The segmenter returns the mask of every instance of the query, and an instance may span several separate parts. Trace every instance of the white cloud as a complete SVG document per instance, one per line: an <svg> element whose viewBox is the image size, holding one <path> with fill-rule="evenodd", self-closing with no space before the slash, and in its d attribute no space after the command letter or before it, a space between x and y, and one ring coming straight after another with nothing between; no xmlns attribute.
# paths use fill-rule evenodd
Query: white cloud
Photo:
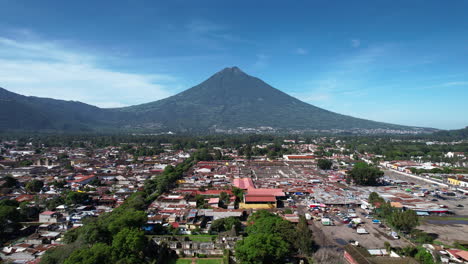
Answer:
<svg viewBox="0 0 468 264"><path fill-rule="evenodd" d="M247 43L252 45L256 45L256 43L249 40L233 34L230 32L230 28L228 26L204 19L193 19L186 24L185 25L185 30L183 33L182 38L187 38L187 40L195 45L203 46L205 48L210 48L216 50L226 50L227 48L226 43Z"/></svg>
<svg viewBox="0 0 468 264"><path fill-rule="evenodd" d="M450 82L444 83L440 86L446 87L459 86L467 86L468 84L468 82L464 81L456 81L454 82Z"/></svg>
<svg viewBox="0 0 468 264"><path fill-rule="evenodd" d="M270 56L263 54L257 54L256 56L256 60L253 65L253 68L256 69L261 69L266 67L270 64L269 63Z"/></svg>
<svg viewBox="0 0 468 264"><path fill-rule="evenodd" d="M304 55L308 54L308 50L307 50L303 48L297 48L295 51L296 54L300 55Z"/></svg>
<svg viewBox="0 0 468 264"><path fill-rule="evenodd" d="M171 95L167 88L173 85L176 80L173 76L165 74L141 74L112 70L98 64L99 56L83 52L73 51L64 47L58 43L34 39L22 40L0 37L0 87L22 94L36 96L79 101L103 107L115 107L158 100Z"/></svg>
<svg viewBox="0 0 468 264"><path fill-rule="evenodd" d="M324 65L324 70L315 78L304 84L304 87L308 87L304 92L295 94L296 97L306 102L316 103L323 107L333 110L340 108L336 103L340 101L358 98L368 95L369 91L368 77L370 72L372 72L383 59L384 62L392 50L392 45L381 45L358 50L345 56L340 56L334 59L332 63Z"/></svg>
<svg viewBox="0 0 468 264"><path fill-rule="evenodd" d="M360 47L361 43L360 39L352 39L351 42L351 46L355 48L356 48Z"/></svg>
<svg viewBox="0 0 468 264"><path fill-rule="evenodd" d="M191 32L200 33L209 33L222 31L226 28L225 27L219 24L217 24L207 20L197 19L195 19L191 21L186 25L187 29Z"/></svg>

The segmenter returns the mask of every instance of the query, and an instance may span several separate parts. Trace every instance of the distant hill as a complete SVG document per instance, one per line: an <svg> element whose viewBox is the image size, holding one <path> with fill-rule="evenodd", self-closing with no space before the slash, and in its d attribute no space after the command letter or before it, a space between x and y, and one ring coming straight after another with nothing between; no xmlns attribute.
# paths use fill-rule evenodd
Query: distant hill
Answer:
<svg viewBox="0 0 468 264"><path fill-rule="evenodd" d="M72 131L118 130L123 131L140 131L227 132L264 130L269 131L288 131L385 129L415 131L431 130L426 129L404 126L372 121L339 114L308 104L286 94L257 78L248 75L236 67L224 69L200 84L180 93L165 99L144 104L121 108L104 109L78 102L24 96L16 94L0 88L0 110L2 114L0 118L0 129L7 130L49 130Z"/></svg>
<svg viewBox="0 0 468 264"><path fill-rule="evenodd" d="M435 133L434 133L430 136L436 138L451 139L457 140L462 139L468 139L468 126L462 129L453 130L439 131Z"/></svg>
<svg viewBox="0 0 468 264"><path fill-rule="evenodd" d="M107 110L79 102L52 99L29 96L25 96L10 92L0 87L0 130L49 131L91 131L94 126L100 126L105 123L104 119L111 113Z"/></svg>
<svg viewBox="0 0 468 264"><path fill-rule="evenodd" d="M283 130L340 129L374 129L378 128L393 129L413 129L413 128L361 119L334 113L303 102L276 89L259 79L246 74L236 67L231 67L218 72L202 83L176 95L155 102L119 109L119 111L136 114L131 120L127 120L129 124L149 127L160 126L175 130L224 129L232 129L240 127L256 128L261 127L270 127Z"/></svg>

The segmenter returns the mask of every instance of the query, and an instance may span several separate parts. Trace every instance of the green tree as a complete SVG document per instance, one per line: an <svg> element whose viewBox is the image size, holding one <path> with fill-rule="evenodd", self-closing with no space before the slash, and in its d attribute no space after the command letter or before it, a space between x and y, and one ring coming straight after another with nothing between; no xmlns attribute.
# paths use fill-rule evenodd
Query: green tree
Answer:
<svg viewBox="0 0 468 264"><path fill-rule="evenodd" d="M277 155L277 154L274 150L270 150L267 154L267 158L271 160L276 159Z"/></svg>
<svg viewBox="0 0 468 264"><path fill-rule="evenodd" d="M354 166L352 170L348 172L348 177L352 179L356 184L370 186L377 185L378 181L384 174L383 172L376 167L371 166L364 162L357 162Z"/></svg>
<svg viewBox="0 0 468 264"><path fill-rule="evenodd" d="M419 248L418 251L414 257L417 260L421 263L424 264L433 264L435 263L433 258L431 254L427 250L423 248Z"/></svg>
<svg viewBox="0 0 468 264"><path fill-rule="evenodd" d="M207 200L206 202L205 196L201 195L196 195L195 199L196 199L197 208L205 208L209 205L207 205Z"/></svg>
<svg viewBox="0 0 468 264"><path fill-rule="evenodd" d="M220 195L219 200L220 198L220 206L226 207L230 202L230 196L225 192L221 192Z"/></svg>
<svg viewBox="0 0 468 264"><path fill-rule="evenodd" d="M7 175L0 180L4 180L5 182L1 187L7 188L11 188L17 186L18 182L11 174L9 174Z"/></svg>
<svg viewBox="0 0 468 264"><path fill-rule="evenodd" d="M57 196L50 198L45 201L45 205L48 210L54 210L56 207L65 203L65 201L62 196Z"/></svg>
<svg viewBox="0 0 468 264"><path fill-rule="evenodd" d="M332 161L331 161L327 159L319 159L317 163L317 165L320 169L325 170L330 170L333 164Z"/></svg>
<svg viewBox="0 0 468 264"><path fill-rule="evenodd" d="M96 243L90 248L86 248L74 251L64 262L64 264L89 264L108 263L112 262L111 258L112 248L106 244L102 243Z"/></svg>
<svg viewBox="0 0 468 264"><path fill-rule="evenodd" d="M20 207L20 213L23 217L25 219L32 219L36 220L40 212L40 211L39 207L28 202L22 202L19 207Z"/></svg>
<svg viewBox="0 0 468 264"><path fill-rule="evenodd" d="M147 221L147 214L143 211L139 211L132 209L128 209L124 210L108 224L108 230L113 234L117 233L118 232L124 228L141 228Z"/></svg>
<svg viewBox="0 0 468 264"><path fill-rule="evenodd" d="M384 244L384 246L388 253L390 253L391 249L391 244L387 241L385 241Z"/></svg>
<svg viewBox="0 0 468 264"><path fill-rule="evenodd" d="M214 153L215 153L214 159L217 160L222 160L223 158L223 156L220 150L219 149L215 149Z"/></svg>
<svg viewBox="0 0 468 264"><path fill-rule="evenodd" d="M244 156L245 154L245 159L249 160L252 159L252 149L251 145L247 145L243 150Z"/></svg>
<svg viewBox="0 0 468 264"><path fill-rule="evenodd" d="M236 246L236 256L240 263L262 264L265 263L284 263L284 259L288 256L290 252L288 243L282 239L282 237L278 235L272 233L268 234L263 233L261 234L256 234L250 235L246 238L238 242Z"/></svg>
<svg viewBox="0 0 468 264"><path fill-rule="evenodd" d="M301 253L307 256L311 256L314 250L315 244L312 232L308 226L308 224L304 216L300 216L299 221L299 222L296 227L296 232L297 236L295 242L295 246L299 251Z"/></svg>
<svg viewBox="0 0 468 264"><path fill-rule="evenodd" d="M18 206L14 206L3 203L0 207L0 239L3 243L3 239L6 238L6 234L13 234L17 232L21 227L21 224L18 223L21 221L21 216L20 212L16 209L17 207Z"/></svg>
<svg viewBox="0 0 468 264"><path fill-rule="evenodd" d="M374 205L376 203L381 203L381 204L385 202L386 201L375 192L371 192L368 198L368 202L372 205Z"/></svg>
<svg viewBox="0 0 468 264"><path fill-rule="evenodd" d="M44 185L44 183L42 181L34 179L26 184L26 187L25 187L28 192L33 193L40 192Z"/></svg>
<svg viewBox="0 0 468 264"><path fill-rule="evenodd" d="M89 198L89 196L87 193L70 191L71 192L68 192L65 199L65 203L70 205L71 204L82 204L87 202Z"/></svg>
<svg viewBox="0 0 468 264"><path fill-rule="evenodd" d="M212 155L210 154L206 148L202 148L195 152L193 156L196 162L197 161L210 161L214 159Z"/></svg>
<svg viewBox="0 0 468 264"><path fill-rule="evenodd" d="M290 249L292 249L296 239L296 233L290 231L295 229L291 222L285 220L280 217L265 210L260 210L250 216L248 220L252 224L247 226L246 230L249 235L256 234L275 234L279 236L288 243Z"/></svg>
<svg viewBox="0 0 468 264"><path fill-rule="evenodd" d="M230 231L234 227L236 232L240 231L241 227L241 221L236 217L228 217L226 218L218 219L212 222L211 229L212 231L221 232Z"/></svg>
<svg viewBox="0 0 468 264"><path fill-rule="evenodd" d="M20 161L19 164L20 167L25 167L30 166L34 163L32 161L28 160L22 160L24 161Z"/></svg>
<svg viewBox="0 0 468 264"><path fill-rule="evenodd" d="M389 221L390 225L394 226L396 229L405 232L409 232L414 228L419 225L419 219L415 211L411 210L402 211L398 210L395 210L391 216L389 217Z"/></svg>
<svg viewBox="0 0 468 264"><path fill-rule="evenodd" d="M148 244L148 240L144 234L144 232L135 228L124 228L118 233L114 236L112 243L112 255L115 260L119 260L123 263L140 263L144 256L143 252L147 245Z"/></svg>
<svg viewBox="0 0 468 264"><path fill-rule="evenodd" d="M242 201L244 192L245 191L241 189L236 187L232 187L232 191L235 196L236 196L236 200L238 201Z"/></svg>

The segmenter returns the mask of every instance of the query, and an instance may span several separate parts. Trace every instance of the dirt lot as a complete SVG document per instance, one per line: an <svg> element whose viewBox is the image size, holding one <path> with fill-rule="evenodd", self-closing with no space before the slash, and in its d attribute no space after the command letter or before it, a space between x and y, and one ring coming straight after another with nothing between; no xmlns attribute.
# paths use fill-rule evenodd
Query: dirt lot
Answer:
<svg viewBox="0 0 468 264"><path fill-rule="evenodd" d="M461 194L457 193L457 196L453 197L454 196L439 195L443 198L436 197L429 195L424 198L430 200L437 199L436 203L438 204L447 206L454 214L462 216L468 216L468 197ZM405 180L417 184L423 188L430 190L441 189L441 187L436 187L429 183L402 175L392 171L384 170L386 176L395 179ZM461 204L464 207L456 207ZM403 190L406 187L402 187Z"/></svg>
<svg viewBox="0 0 468 264"><path fill-rule="evenodd" d="M441 241L447 244L451 244L456 240L467 240L468 228L468 224L452 223L446 223L442 222L437 224L433 223L428 223L425 218L421 218L421 225L416 228L420 229L428 233L434 233L438 235L437 240ZM430 195L424 197L429 200L437 199L436 204L445 205L455 216L464 217L468 216L468 197L462 195L458 193L456 197L443 195L442 194L437 197ZM385 170L385 175L391 178L405 180L417 184L426 189L433 190L437 188L441 190L441 187L436 187L429 183L405 176L391 171ZM464 207L459 207L460 204Z"/></svg>
<svg viewBox="0 0 468 264"><path fill-rule="evenodd" d="M332 237L334 241L338 244L343 245L350 240L354 240L359 242L363 246L367 248L384 248L384 242L387 241L394 247L403 247L408 244L405 240L401 239L394 239L388 235L389 230L386 228L382 228L377 224L373 224L371 219L366 219L361 215L364 211L359 208L355 211L364 223L360 226L366 229L369 234L357 234L356 229L350 228L345 224L341 223L341 219L335 216L331 216L335 223L335 226L323 226L321 227L326 235ZM320 222L316 224L321 225Z"/></svg>
<svg viewBox="0 0 468 264"><path fill-rule="evenodd" d="M468 225L458 224L449 225L445 225L427 224L426 223L417 227L417 229L420 229L428 233L434 233L438 235L437 241L438 240L446 244L453 244L456 240L460 240L464 241L468 240L467 238L468 230Z"/></svg>

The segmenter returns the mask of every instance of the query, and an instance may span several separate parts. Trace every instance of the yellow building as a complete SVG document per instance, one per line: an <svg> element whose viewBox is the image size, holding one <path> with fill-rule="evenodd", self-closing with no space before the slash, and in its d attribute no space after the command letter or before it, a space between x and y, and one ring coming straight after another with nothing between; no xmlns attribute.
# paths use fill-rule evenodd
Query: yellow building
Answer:
<svg viewBox="0 0 468 264"><path fill-rule="evenodd" d="M461 181L457 179L453 178L448 178L447 180L450 184L455 185L460 185L461 183Z"/></svg>

